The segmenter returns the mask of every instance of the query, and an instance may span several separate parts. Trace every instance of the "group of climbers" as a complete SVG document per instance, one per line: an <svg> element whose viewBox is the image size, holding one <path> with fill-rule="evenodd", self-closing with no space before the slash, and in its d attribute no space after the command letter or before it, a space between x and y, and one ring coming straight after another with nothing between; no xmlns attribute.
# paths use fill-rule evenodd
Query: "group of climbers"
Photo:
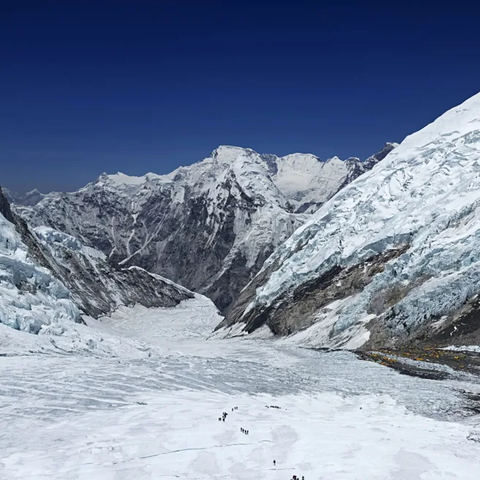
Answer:
<svg viewBox="0 0 480 480"><path fill-rule="evenodd" d="M218 421L223 421L224 423L228 414L227 412L223 412L221 417L218 418Z"/></svg>
<svg viewBox="0 0 480 480"><path fill-rule="evenodd" d="M226 412L222 412L222 416L218 418L218 421L222 421L225 422L228 415L228 413ZM243 433L247 435L249 434L249 430L247 430L242 427L241 426L240 431ZM232 412L238 410L238 407L233 407L232 410Z"/></svg>
<svg viewBox="0 0 480 480"><path fill-rule="evenodd" d="M228 413L226 412L222 412L222 416L218 418L218 421L223 421L224 423L226 419L228 415ZM305 478L303 475L301 478L294 474L291 480L305 480ZM247 436L249 434L249 430L247 430L242 427L240 429L241 433L243 433ZM231 412L238 410L238 407L233 407ZM277 463L275 459L273 461L273 466L275 467Z"/></svg>

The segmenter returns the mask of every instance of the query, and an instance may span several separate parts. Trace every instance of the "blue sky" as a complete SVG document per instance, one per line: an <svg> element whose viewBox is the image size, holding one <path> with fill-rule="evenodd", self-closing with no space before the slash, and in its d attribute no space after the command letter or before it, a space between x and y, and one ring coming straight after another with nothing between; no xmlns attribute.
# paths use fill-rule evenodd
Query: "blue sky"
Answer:
<svg viewBox="0 0 480 480"><path fill-rule="evenodd" d="M220 144L240 145L267 153L311 152L323 158L358 156L364 158L380 149L386 141L398 141L480 90L480 75L478 21L480 7L458 2L443 11L439 3L379 2L212 2L114 1L44 2L3 2L0 8L1 87L0 92L0 184L21 192L36 187L43 191L76 189L104 172L140 175L147 172L166 173L177 167L201 160Z"/></svg>

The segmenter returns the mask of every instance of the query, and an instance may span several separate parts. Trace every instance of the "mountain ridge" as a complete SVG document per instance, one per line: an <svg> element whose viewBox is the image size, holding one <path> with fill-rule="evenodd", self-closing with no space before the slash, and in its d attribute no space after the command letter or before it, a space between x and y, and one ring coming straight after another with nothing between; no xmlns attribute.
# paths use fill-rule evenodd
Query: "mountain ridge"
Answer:
<svg viewBox="0 0 480 480"><path fill-rule="evenodd" d="M266 156L242 147L220 146L206 159L186 167L180 167L166 175L147 174L141 177L134 177L119 173L112 175L102 174L98 179L75 192L49 194L37 204L31 207L16 206L16 211L35 227L47 226L71 235L86 245L101 250L114 265L142 267L146 270L163 276L192 290L208 296L223 312L227 311L245 285L252 279L275 248L285 240L328 198L344 185L365 171L363 162L334 160L321 162L311 155L296 154L284 157ZM373 155L365 165L372 168L379 160ZM297 184L288 181L289 175L295 169ZM305 168L299 172L298 166L299 161ZM393 149L395 144L389 144L386 148Z"/></svg>

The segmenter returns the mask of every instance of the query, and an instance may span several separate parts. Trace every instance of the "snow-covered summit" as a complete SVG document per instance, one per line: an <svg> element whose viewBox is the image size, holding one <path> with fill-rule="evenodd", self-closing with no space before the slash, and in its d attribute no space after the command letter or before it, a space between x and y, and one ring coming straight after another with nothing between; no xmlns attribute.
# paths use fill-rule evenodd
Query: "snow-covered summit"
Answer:
<svg viewBox="0 0 480 480"><path fill-rule="evenodd" d="M274 248L288 238L307 218L305 213L311 213L346 184L365 170L363 163L358 160L342 161L336 157L325 162L310 154L296 154L279 157L272 155L262 155L247 148L220 145L207 159L186 167L181 167L166 175L147 174L138 178L121 173L110 175L104 174L76 192L51 194L33 208L18 207L18 211L34 226L45 225L73 236L84 244L102 251L111 262L124 266L138 266L163 276L212 298L220 309L225 310L261 267Z"/></svg>
<svg viewBox="0 0 480 480"><path fill-rule="evenodd" d="M227 145L222 145L213 150L212 154L201 162L185 167L181 167L166 175L159 175L151 173L141 176L132 176L119 172L115 174L102 174L97 181L98 184L127 189L144 189L147 184L183 183L199 187L204 191L211 187L222 173L229 170L236 172L239 180L249 180L242 183L242 187L252 195L262 195L269 201L282 202L282 197L296 210L313 212L346 184L372 167L399 144L387 143L380 152L363 161L356 157L343 160L335 156L324 161L312 154L296 153L283 156L260 154L249 148ZM254 181L265 176L269 181ZM274 199L269 198L273 189Z"/></svg>
<svg viewBox="0 0 480 480"><path fill-rule="evenodd" d="M123 173L119 172L117 174L113 174L107 175L109 174L104 173L99 177L99 181L103 180L115 184L119 186L126 185L132 185L137 186L142 184L147 181L147 175L139 177L127 175Z"/></svg>
<svg viewBox="0 0 480 480"><path fill-rule="evenodd" d="M478 308L471 304L480 292L480 258L476 253L480 247L480 94L457 106L420 131L409 136L378 165L347 186L323 206L302 226L266 261L263 270L244 292L229 322L246 322L247 331L266 323L277 333L288 333L314 325L303 334L306 340L322 345L345 345L353 338L361 339L356 344L366 342L372 330L377 333L372 342L402 341L424 332L424 326L443 317L445 323L436 325L442 331L449 328L464 311Z"/></svg>

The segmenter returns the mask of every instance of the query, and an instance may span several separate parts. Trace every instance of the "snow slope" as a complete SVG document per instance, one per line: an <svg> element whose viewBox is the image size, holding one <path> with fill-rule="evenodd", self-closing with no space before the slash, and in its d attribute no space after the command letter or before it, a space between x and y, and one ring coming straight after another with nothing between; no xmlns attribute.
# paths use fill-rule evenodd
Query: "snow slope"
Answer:
<svg viewBox="0 0 480 480"><path fill-rule="evenodd" d="M266 323L277 333L292 333L309 327L301 336L303 342L316 345L341 346L353 341L356 347L368 341L379 344L400 343L426 337L439 340L449 335L469 335L470 341L477 341L478 320L476 298L480 288L480 215L480 94L457 106L420 131L408 137L377 166L343 189L320 209L282 245L270 257L257 277L244 291L226 325L245 322L245 330L251 331ZM470 328L460 321L468 314Z"/></svg>
<svg viewBox="0 0 480 480"><path fill-rule="evenodd" d="M212 311L194 315L205 300L199 297L185 302L195 308L176 306L172 326L165 310L148 310L137 307L119 310L100 322L87 319L88 326L78 325L79 331L88 330L95 347L76 350L41 350L43 354L16 352L11 341L7 356L0 355L0 429L0 479L79 480L181 479L284 480L295 474L309 479L350 480L359 479L386 480L442 478L476 480L478 469L478 419L469 416L458 390L479 391L475 381L429 381L402 375L372 363L359 361L351 352L320 352L283 346L277 342L248 339L207 340L205 334L216 319ZM45 339L8 329L16 335L40 342ZM229 413L225 423L217 420L223 411ZM249 435L242 434L241 428L249 429ZM138 326L148 327L149 335Z"/></svg>
<svg viewBox="0 0 480 480"><path fill-rule="evenodd" d="M33 226L48 226L73 236L84 244L101 251L113 262L125 266L134 265L164 276L190 289L208 295L222 311L227 311L239 292L254 276L274 249L291 235L308 217L302 211L311 212L333 195L337 190L383 158L377 155L362 163L357 158L342 162L337 158L322 162L312 155L297 154L279 158L273 155L260 155L252 150L237 147L221 146L203 161L162 176L150 173L142 177L133 177L120 173L113 175L104 174L96 181L74 193L51 193L34 207L17 207L17 211ZM394 144L388 144L387 150L393 148Z"/></svg>
<svg viewBox="0 0 480 480"><path fill-rule="evenodd" d="M28 331L20 331L13 329L7 324L0 324L0 357L30 356L37 359L39 355L62 355L73 358L80 356L92 356L96 358L145 359L154 355L167 355L178 350L177 345L192 339L205 339L222 319L213 303L205 297L195 294L192 298L188 298L171 307L148 308L140 304L128 306L121 305L109 315L100 319L84 316L82 324L72 324L62 328L45 328L40 336L31 335Z"/></svg>
<svg viewBox="0 0 480 480"><path fill-rule="evenodd" d="M275 159L277 170L272 176L273 181L292 205L296 211L303 211L311 213L317 210L319 206L327 201L343 187L372 168L380 161L384 159L388 153L399 145L395 143L387 143L381 151L362 162L357 158L350 158L344 161L336 156L322 163L318 157L307 154L293 154Z"/></svg>

